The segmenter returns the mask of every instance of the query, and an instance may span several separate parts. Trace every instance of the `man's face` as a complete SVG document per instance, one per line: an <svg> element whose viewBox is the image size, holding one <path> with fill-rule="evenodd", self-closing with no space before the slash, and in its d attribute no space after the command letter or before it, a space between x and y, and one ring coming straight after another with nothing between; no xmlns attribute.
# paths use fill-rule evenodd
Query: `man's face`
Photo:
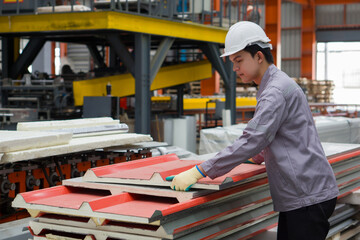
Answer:
<svg viewBox="0 0 360 240"><path fill-rule="evenodd" d="M250 53L242 50L229 56L230 61L233 62L233 71L235 71L237 76L245 83L250 83L255 80L256 80L259 74L259 69L260 65L258 60L255 60L259 58L256 54L253 58Z"/></svg>

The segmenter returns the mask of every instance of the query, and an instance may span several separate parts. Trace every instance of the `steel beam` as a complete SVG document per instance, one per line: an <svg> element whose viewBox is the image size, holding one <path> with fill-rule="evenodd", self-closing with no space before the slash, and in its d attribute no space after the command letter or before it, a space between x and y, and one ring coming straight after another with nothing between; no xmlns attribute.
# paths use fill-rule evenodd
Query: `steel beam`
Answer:
<svg viewBox="0 0 360 240"><path fill-rule="evenodd" d="M99 68L105 68L106 66L105 62L104 64L104 59L101 55L96 45L94 44L87 44L87 46L91 55L93 58L95 62Z"/></svg>
<svg viewBox="0 0 360 240"><path fill-rule="evenodd" d="M136 14L123 13L112 11L101 11L97 12L90 12L64 13L53 13L32 15L0 16L0 35L17 33L40 32L45 32L49 33L54 32L59 33L89 30L111 30L109 31L117 30L131 32L144 33L154 35L209 42L223 43L228 29L215 27L197 23L181 22L143 16Z"/></svg>
<svg viewBox="0 0 360 240"><path fill-rule="evenodd" d="M150 35L138 33L135 36L135 75L134 73L135 81L135 132L137 133L150 134L151 109L150 84Z"/></svg>
<svg viewBox="0 0 360 240"><path fill-rule="evenodd" d="M106 94L104 86L110 81L112 85L112 95L120 97L135 95L135 81L133 76L129 73L125 74L121 74L87 80L78 81L74 81L73 86L75 105L83 105L83 96L102 96ZM206 60L201 61L192 62L162 67L159 71L150 87L151 91L179 85L194 81L205 79L211 77L211 64Z"/></svg>
<svg viewBox="0 0 360 240"><path fill-rule="evenodd" d="M168 51L171 47L175 39L176 38L167 38L167 37L163 39L156 53L151 61L150 66L150 79L151 85L154 80L156 75L160 68L165 58Z"/></svg>
<svg viewBox="0 0 360 240"><path fill-rule="evenodd" d="M10 72L9 77L15 79L21 74L25 72L25 71L33 61L45 43L46 42L45 38L41 37L37 37L35 38L31 38L30 40L24 49L22 53L18 58L12 67Z"/></svg>
<svg viewBox="0 0 360 240"><path fill-rule="evenodd" d="M126 47L120 39L117 34L111 34L107 35L107 37L108 40L112 49L114 49L114 50L126 67L131 74L135 77L135 72L134 74L135 69L133 56L130 54Z"/></svg>
<svg viewBox="0 0 360 240"><path fill-rule="evenodd" d="M202 48L203 51L216 70L217 70L224 81L226 91L225 95L226 95L225 109L230 109L231 113L231 124L235 124L236 120L236 76L232 69L232 64L228 57L226 57L226 64L220 56L220 52L218 44L214 43L206 43Z"/></svg>

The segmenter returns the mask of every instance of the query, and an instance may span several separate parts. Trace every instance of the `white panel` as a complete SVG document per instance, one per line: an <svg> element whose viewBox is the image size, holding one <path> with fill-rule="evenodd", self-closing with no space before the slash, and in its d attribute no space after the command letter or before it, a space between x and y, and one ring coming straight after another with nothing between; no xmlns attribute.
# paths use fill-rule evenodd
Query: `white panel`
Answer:
<svg viewBox="0 0 360 240"><path fill-rule="evenodd" d="M211 4L210 0L199 1L191 0L189 2L189 12L192 13L202 13L204 11L210 12L211 10ZM192 9L193 5L194 5L194 10ZM194 1L194 4L193 3Z"/></svg>
<svg viewBox="0 0 360 240"><path fill-rule="evenodd" d="M344 8L343 5L321 5L316 7L316 24L317 26L328 25L342 25L343 23L343 12Z"/></svg>
<svg viewBox="0 0 360 240"><path fill-rule="evenodd" d="M196 153L196 120L194 116L188 116L181 118L173 119L173 145L180 147L194 153Z"/></svg>
<svg viewBox="0 0 360 240"><path fill-rule="evenodd" d="M51 44L48 40L48 42L46 42L38 54L35 59L32 63L32 72L34 73L37 71L41 72L45 72L49 74L51 73L51 52L52 46L51 48Z"/></svg>
<svg viewBox="0 0 360 240"><path fill-rule="evenodd" d="M358 4L350 4L346 5L346 23L349 24L354 24L359 25L360 23L360 3L356 3Z"/></svg>

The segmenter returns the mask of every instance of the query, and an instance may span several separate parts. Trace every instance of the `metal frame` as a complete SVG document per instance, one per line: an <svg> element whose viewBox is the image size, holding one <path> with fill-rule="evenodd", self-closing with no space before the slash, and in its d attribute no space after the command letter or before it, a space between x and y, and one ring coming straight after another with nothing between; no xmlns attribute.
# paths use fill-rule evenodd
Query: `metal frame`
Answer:
<svg viewBox="0 0 360 240"><path fill-rule="evenodd" d="M107 35L107 39L109 42L111 47L124 64L130 73L135 77L135 72L134 59L132 55L129 52L126 47L118 36L117 34L109 34Z"/></svg>
<svg viewBox="0 0 360 240"><path fill-rule="evenodd" d="M104 61L104 57L102 56L101 55L97 47L97 45L93 44L87 44L87 46L91 55L93 58L95 62L98 66L98 67L103 68L107 67L106 66L105 62Z"/></svg>
<svg viewBox="0 0 360 240"><path fill-rule="evenodd" d="M135 79L135 133L141 133L148 134L150 133L151 115L151 107L150 84L150 35L140 33L136 33L135 36L135 75L134 73Z"/></svg>
<svg viewBox="0 0 360 240"><path fill-rule="evenodd" d="M46 41L47 40L43 37L32 37L24 49L21 55L20 54L16 61L12 66L9 73L9 77L15 79L21 74L25 72L25 71L34 60L44 45Z"/></svg>
<svg viewBox="0 0 360 240"><path fill-rule="evenodd" d="M201 48L213 66L219 73L223 79L225 84L225 90L226 88L225 95L226 96L225 107L226 109L230 109L231 115L231 124L236 124L236 75L233 71L233 65L227 56L224 64L223 58L220 58L220 49L218 44L214 43L207 43Z"/></svg>
<svg viewBox="0 0 360 240"><path fill-rule="evenodd" d="M150 82L153 83L153 81L163 62L164 61L168 51L171 47L175 40L175 38L173 38L165 37L160 44L156 53L151 61L150 66Z"/></svg>

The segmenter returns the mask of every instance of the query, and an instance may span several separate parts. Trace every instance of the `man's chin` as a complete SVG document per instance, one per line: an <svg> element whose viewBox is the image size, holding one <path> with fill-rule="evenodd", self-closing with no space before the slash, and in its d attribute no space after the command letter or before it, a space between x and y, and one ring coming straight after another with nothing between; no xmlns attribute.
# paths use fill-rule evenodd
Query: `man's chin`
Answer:
<svg viewBox="0 0 360 240"><path fill-rule="evenodd" d="M241 81L242 82L247 84L253 82L250 80L239 77Z"/></svg>

